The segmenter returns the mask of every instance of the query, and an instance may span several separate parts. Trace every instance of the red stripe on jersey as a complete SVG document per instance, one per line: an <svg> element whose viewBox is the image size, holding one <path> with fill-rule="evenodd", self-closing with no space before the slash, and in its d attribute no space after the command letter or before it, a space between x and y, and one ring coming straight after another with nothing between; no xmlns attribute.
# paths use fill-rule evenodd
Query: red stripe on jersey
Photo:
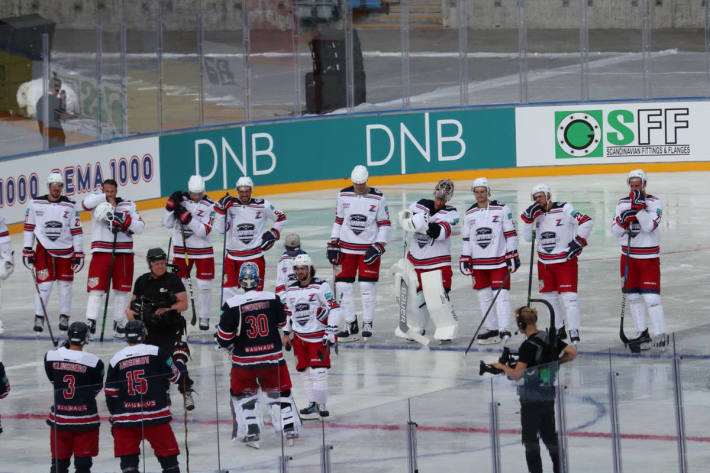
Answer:
<svg viewBox="0 0 710 473"><path fill-rule="evenodd" d="M72 228L71 230L71 234L74 235L79 234L83 234L83 231L81 227L76 227L78 228Z"/></svg>
<svg viewBox="0 0 710 473"><path fill-rule="evenodd" d="M504 236L505 238L509 238L517 236L517 234L515 230L512 231L504 232Z"/></svg>
<svg viewBox="0 0 710 473"><path fill-rule="evenodd" d="M439 222L439 223L444 229L446 233L446 238L450 237L451 233L451 226L446 222Z"/></svg>
<svg viewBox="0 0 710 473"><path fill-rule="evenodd" d="M119 389L117 388L112 388L106 387L105 390L105 394L108 396L117 396L119 392Z"/></svg>
<svg viewBox="0 0 710 473"><path fill-rule="evenodd" d="M320 342L325 334L325 331L318 331L314 332L306 333L295 332L296 335L300 338L306 340L304 341L312 342L316 341Z"/></svg>
<svg viewBox="0 0 710 473"><path fill-rule="evenodd" d="M286 215L280 212L275 212L275 213L277 216L276 222L281 222L286 220Z"/></svg>
<svg viewBox="0 0 710 473"><path fill-rule="evenodd" d="M91 243L91 249L99 249L112 250L114 244L110 242L95 241ZM115 247L117 249L122 249L133 250L133 242L116 242Z"/></svg>
<svg viewBox="0 0 710 473"><path fill-rule="evenodd" d="M265 355L249 357L240 356L232 355L232 362L236 364L244 364L267 363L279 363L283 358L283 354L279 351L280 352Z"/></svg>
<svg viewBox="0 0 710 473"><path fill-rule="evenodd" d="M586 222L591 220L591 218L585 214L577 213L575 216L575 217L580 225Z"/></svg>
<svg viewBox="0 0 710 473"><path fill-rule="evenodd" d="M449 255L422 259L418 259L412 256L411 253L407 253L407 257L415 266L420 265L428 265L440 263L451 263L451 258Z"/></svg>
<svg viewBox="0 0 710 473"><path fill-rule="evenodd" d="M480 258L472 258L471 262L475 265L495 265L506 262L505 261L505 256L500 256L502 257Z"/></svg>
<svg viewBox="0 0 710 473"><path fill-rule="evenodd" d="M117 414L113 416L114 422L128 422L141 420L148 419L155 419L167 417L171 416L171 413L169 407L164 408L153 412L148 411L144 411L140 413L135 413Z"/></svg>
<svg viewBox="0 0 710 473"><path fill-rule="evenodd" d="M631 254L644 255L654 254L660 252L660 246L648 247L635 247L631 246L629 253ZM626 253L628 248L624 245L622 245L622 252Z"/></svg>
<svg viewBox="0 0 710 473"><path fill-rule="evenodd" d="M366 250L370 248L371 244L362 244L352 243L346 242L341 240L338 245L343 248L354 250Z"/></svg>
<svg viewBox="0 0 710 473"><path fill-rule="evenodd" d="M521 219L524 223L529 224L533 223L534 220L533 219L529 219L524 215L526 214L521 214Z"/></svg>
<svg viewBox="0 0 710 473"><path fill-rule="evenodd" d="M336 216L335 219L335 223L340 224L342 224L344 220L343 218L340 218Z"/></svg>
<svg viewBox="0 0 710 473"><path fill-rule="evenodd" d="M234 337L234 332L226 332L221 329L218 324L217 336L220 338L227 341L233 339Z"/></svg>
<svg viewBox="0 0 710 473"><path fill-rule="evenodd" d="M391 222L388 220L384 220L382 221L377 221L377 225L380 226L391 226Z"/></svg>
<svg viewBox="0 0 710 473"><path fill-rule="evenodd" d="M557 259L566 258L568 253L564 252L556 254L549 254L538 252L538 255L539 259L544 260L553 260Z"/></svg>
<svg viewBox="0 0 710 473"><path fill-rule="evenodd" d="M84 424L99 423L100 419L98 414L87 416L79 417L61 416L63 415L56 416L50 412L48 418L50 422L56 423L60 425L79 425Z"/></svg>
<svg viewBox="0 0 710 473"><path fill-rule="evenodd" d="M204 248L196 248L188 247L187 249L188 255L201 255L212 254L214 250L210 247ZM178 246L174 246L174 253L179 254L184 254L184 247Z"/></svg>
<svg viewBox="0 0 710 473"><path fill-rule="evenodd" d="M24 226L24 230L27 231L33 231L35 227L35 225L33 224L25 223Z"/></svg>
<svg viewBox="0 0 710 473"><path fill-rule="evenodd" d="M257 248L246 250L241 251L239 250L228 250L229 257L230 256L235 256L239 257L250 256L256 255L261 253L261 248L259 247L255 247Z"/></svg>
<svg viewBox="0 0 710 473"><path fill-rule="evenodd" d="M0 232L0 237L2 237L9 236L9 232L7 231L3 232Z"/></svg>

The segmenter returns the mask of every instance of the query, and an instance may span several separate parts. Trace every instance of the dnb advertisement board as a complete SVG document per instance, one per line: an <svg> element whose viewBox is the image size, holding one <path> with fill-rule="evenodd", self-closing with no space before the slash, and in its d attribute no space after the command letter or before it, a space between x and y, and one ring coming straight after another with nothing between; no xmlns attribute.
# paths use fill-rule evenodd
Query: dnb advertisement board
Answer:
<svg viewBox="0 0 710 473"><path fill-rule="evenodd" d="M244 175L252 177L256 185L262 185L347 178L354 165L362 164L367 166L371 175L388 175L430 172L441 172L443 178L447 171L473 169L515 167L514 108L501 109L454 111L324 119L273 124L254 125L160 137L160 152L163 165L161 184L165 193L184 188L190 175L198 173L205 177L208 190L233 188L238 177Z"/></svg>
<svg viewBox="0 0 710 473"><path fill-rule="evenodd" d="M111 178L118 182L118 196L131 200L142 200L161 196L159 182L160 168L158 150L158 137L107 144L80 149L48 153L27 157L0 161L0 211L8 224L20 222L24 220L24 214L28 201L38 196L47 194L47 177L50 172L56 171L62 174L65 183L64 194L79 204L87 194L99 190L103 180Z"/></svg>
<svg viewBox="0 0 710 473"><path fill-rule="evenodd" d="M573 106L526 107L516 109L517 166L528 166L670 162L705 161L710 159L710 148L707 144L707 125L710 121L710 102L653 102L643 103L588 104Z"/></svg>

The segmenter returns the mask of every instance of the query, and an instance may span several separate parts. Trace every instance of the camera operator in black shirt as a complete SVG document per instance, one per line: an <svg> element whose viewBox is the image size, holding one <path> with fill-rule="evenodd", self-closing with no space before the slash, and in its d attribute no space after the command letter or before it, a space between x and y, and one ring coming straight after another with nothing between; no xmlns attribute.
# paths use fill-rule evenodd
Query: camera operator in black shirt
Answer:
<svg viewBox="0 0 710 473"><path fill-rule="evenodd" d="M167 254L160 248L152 248L147 251L147 261L150 271L142 275L135 281L133 293L130 304L126 311L127 320L142 320L147 330L147 336L144 343L158 346L172 355L173 360L183 376L183 381L178 386L178 390L184 395L185 407L188 411L194 409L193 391L191 387L193 383L189 376L186 365L190 354L190 350L186 342L182 341L182 336L185 332L186 322L181 313L188 307L186 290L180 278L172 272L168 271Z"/></svg>
<svg viewBox="0 0 710 473"><path fill-rule="evenodd" d="M553 465L553 473L559 473L559 456L557 435L555 429L555 380L559 364L571 361L577 356L577 349L556 338L548 339L548 332L540 332L537 326L537 311L533 308L525 306L516 309L516 322L520 332L525 334L527 338L520 346L518 363L491 363L492 367L505 373L510 380L518 381L522 379L522 383L518 388L521 406L522 442L524 446L529 473L543 473L538 436L538 432L549 452Z"/></svg>

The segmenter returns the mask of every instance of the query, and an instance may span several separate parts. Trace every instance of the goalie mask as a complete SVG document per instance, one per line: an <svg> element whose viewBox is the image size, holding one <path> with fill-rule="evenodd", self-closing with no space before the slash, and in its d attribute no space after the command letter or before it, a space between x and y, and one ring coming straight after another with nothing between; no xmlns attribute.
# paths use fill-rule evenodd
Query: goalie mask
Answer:
<svg viewBox="0 0 710 473"><path fill-rule="evenodd" d="M238 279L240 285L243 289L247 290L256 289L259 283L259 272L258 268L256 264L252 262L245 262L240 268Z"/></svg>
<svg viewBox="0 0 710 473"><path fill-rule="evenodd" d="M441 179L437 184L434 190L433 196L437 199L441 199L447 202L453 197L454 189L454 183L449 179Z"/></svg>
<svg viewBox="0 0 710 473"><path fill-rule="evenodd" d="M102 202L95 207L93 214L94 218L98 221L107 222L111 222L114 218L114 207L108 202Z"/></svg>

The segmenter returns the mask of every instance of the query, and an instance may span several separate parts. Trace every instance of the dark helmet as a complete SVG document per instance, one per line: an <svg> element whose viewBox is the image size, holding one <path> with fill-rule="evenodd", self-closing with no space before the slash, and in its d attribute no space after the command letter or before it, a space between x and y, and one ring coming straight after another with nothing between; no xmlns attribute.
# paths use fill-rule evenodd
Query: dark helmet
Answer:
<svg viewBox="0 0 710 473"><path fill-rule="evenodd" d="M71 345L84 345L88 342L88 338L89 328L87 324L81 321L77 321L72 323L69 327L67 331L67 337Z"/></svg>
<svg viewBox="0 0 710 473"><path fill-rule="evenodd" d="M163 260L167 260L167 256L165 252L160 248L152 248L148 250L146 257L147 263L149 267L152 262Z"/></svg>
<svg viewBox="0 0 710 473"><path fill-rule="evenodd" d="M145 328L144 323L140 320L131 320L126 323L124 330L125 332L126 341L132 343L140 343L145 335Z"/></svg>

